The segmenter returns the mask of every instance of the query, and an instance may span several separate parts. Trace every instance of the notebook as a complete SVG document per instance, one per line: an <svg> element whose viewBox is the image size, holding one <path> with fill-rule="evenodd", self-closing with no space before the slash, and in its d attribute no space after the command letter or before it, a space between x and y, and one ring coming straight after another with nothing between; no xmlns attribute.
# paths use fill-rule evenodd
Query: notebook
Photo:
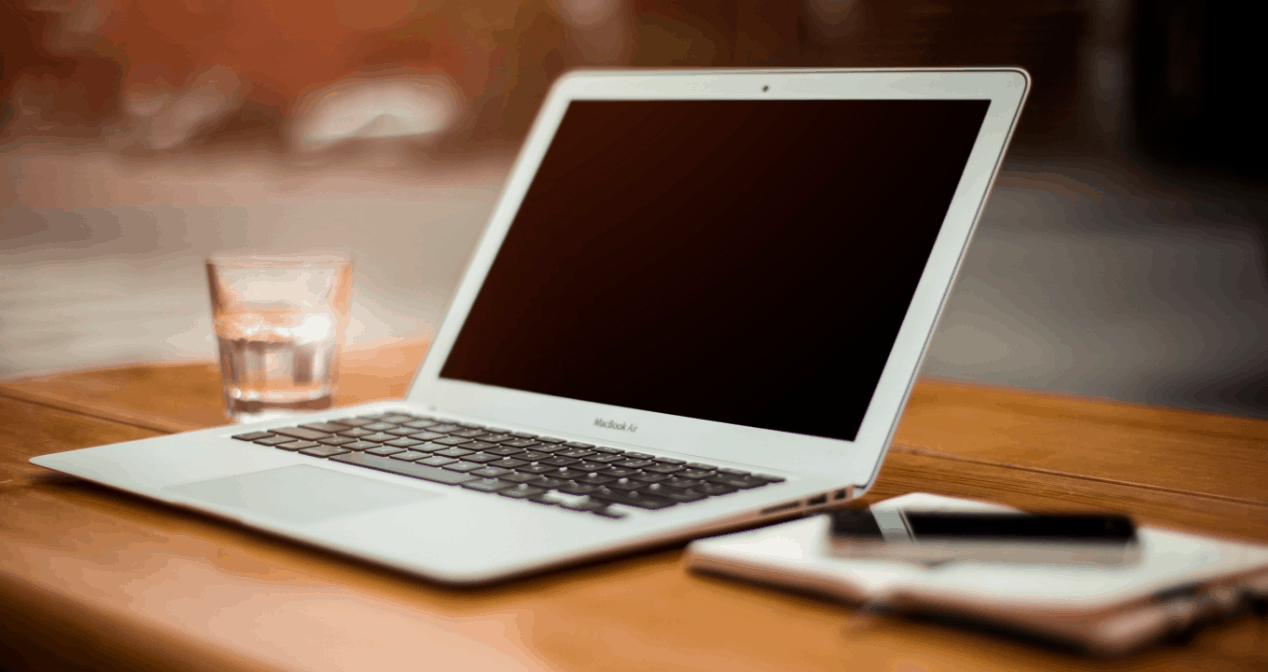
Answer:
<svg viewBox="0 0 1268 672"><path fill-rule="evenodd" d="M866 490L876 475L1030 85L1026 72L1014 69L953 70L580 70L561 77L547 95L408 394L402 400L41 456L35 464L447 583L483 583L840 504Z"/></svg>
<svg viewBox="0 0 1268 672"><path fill-rule="evenodd" d="M1238 615L1251 603L1268 597L1268 547L1150 527L1138 528L1141 551L1137 562L1114 566L1029 564L977 561L922 563L880 558L851 558L834 555L826 543L830 523L825 515L691 542L686 559L693 569L841 598L876 610L920 614L964 625L979 626L1065 646L1103 657L1127 654L1170 634L1177 635ZM873 504L872 510L1000 511L1009 508L977 501L920 493L912 493Z"/></svg>

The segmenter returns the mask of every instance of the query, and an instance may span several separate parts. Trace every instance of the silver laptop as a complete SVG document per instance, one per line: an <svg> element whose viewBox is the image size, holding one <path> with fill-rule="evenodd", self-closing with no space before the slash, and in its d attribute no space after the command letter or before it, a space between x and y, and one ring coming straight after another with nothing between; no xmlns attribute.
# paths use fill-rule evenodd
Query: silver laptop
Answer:
<svg viewBox="0 0 1268 672"><path fill-rule="evenodd" d="M564 75L550 91L406 399L257 424L232 426L36 457L32 463L448 583L476 584L842 504L873 483L1022 105L1030 81L1023 70L582 71Z"/></svg>

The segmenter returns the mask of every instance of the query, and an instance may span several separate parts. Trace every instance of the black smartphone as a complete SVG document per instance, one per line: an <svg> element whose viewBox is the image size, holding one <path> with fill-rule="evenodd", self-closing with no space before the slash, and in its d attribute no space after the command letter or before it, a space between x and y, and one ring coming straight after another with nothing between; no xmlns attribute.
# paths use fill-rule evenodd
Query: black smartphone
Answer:
<svg viewBox="0 0 1268 672"><path fill-rule="evenodd" d="M890 558L928 562L956 560L981 560L1028 563L1114 565L1131 564L1139 558L1139 544L1134 523L1129 516L1112 513L1074 513L970 512L865 508L831 511L829 546L833 554L852 557Z"/></svg>

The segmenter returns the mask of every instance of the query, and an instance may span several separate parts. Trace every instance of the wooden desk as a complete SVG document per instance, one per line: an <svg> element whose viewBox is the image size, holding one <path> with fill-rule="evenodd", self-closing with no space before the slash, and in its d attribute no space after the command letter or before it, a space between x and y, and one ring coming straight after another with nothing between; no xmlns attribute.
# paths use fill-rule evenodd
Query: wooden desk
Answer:
<svg viewBox="0 0 1268 672"><path fill-rule="evenodd" d="M576 671L857 669L914 672L941 670L1268 670L1268 624L1250 617L1204 632L1186 646L1162 646L1120 661L1093 661L950 627L854 614L848 606L684 571L680 545L476 590L454 590L43 470L26 463L30 456L223 423L216 370L210 362L86 371L0 385L0 669L354 670L511 669ZM915 491L989 499L1027 508L1071 506L1127 510L1149 523L1268 541L1268 421L927 379L918 385L870 500ZM349 353L342 401L352 403L401 395L425 344L405 342Z"/></svg>

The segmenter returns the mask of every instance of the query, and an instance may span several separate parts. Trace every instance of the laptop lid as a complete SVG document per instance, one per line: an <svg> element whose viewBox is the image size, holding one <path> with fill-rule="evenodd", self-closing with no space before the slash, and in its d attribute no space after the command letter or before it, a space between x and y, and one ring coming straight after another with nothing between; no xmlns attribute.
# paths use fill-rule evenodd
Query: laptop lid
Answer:
<svg viewBox="0 0 1268 672"><path fill-rule="evenodd" d="M760 71L576 71L561 78L548 94L408 395L410 403L467 416L628 447L636 446L793 472L840 475L841 482L866 487L876 474L1026 95L1028 76L1021 70Z"/></svg>

